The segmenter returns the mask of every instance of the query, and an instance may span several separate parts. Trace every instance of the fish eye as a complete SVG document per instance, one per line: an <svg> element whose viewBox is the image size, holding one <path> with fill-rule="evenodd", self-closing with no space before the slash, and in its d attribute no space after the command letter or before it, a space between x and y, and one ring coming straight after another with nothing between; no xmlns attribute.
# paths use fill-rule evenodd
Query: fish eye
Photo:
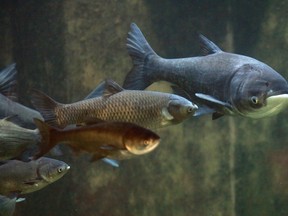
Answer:
<svg viewBox="0 0 288 216"><path fill-rule="evenodd" d="M149 145L149 140L145 140L143 144L144 144L145 147Z"/></svg>
<svg viewBox="0 0 288 216"><path fill-rule="evenodd" d="M60 173L64 170L61 168L59 168L57 169L58 173Z"/></svg>
<svg viewBox="0 0 288 216"><path fill-rule="evenodd" d="M251 97L251 102L254 104L258 104L259 100L258 97L254 96Z"/></svg>
<svg viewBox="0 0 288 216"><path fill-rule="evenodd" d="M193 107L188 107L187 111L189 112L187 113L190 113L194 111Z"/></svg>

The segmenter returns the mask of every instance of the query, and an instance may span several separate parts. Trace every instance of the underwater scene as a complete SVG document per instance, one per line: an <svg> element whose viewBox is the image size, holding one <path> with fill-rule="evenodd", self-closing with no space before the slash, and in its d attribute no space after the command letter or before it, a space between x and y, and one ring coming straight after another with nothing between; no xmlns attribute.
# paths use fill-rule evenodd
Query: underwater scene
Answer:
<svg viewBox="0 0 288 216"><path fill-rule="evenodd" d="M156 216L160 215L187 216L288 216L288 124L286 120L288 104L288 24L288 2L281 0L222 1L202 0L164 1L136 0L59 0L38 1L34 0L0 0L0 216Z"/></svg>

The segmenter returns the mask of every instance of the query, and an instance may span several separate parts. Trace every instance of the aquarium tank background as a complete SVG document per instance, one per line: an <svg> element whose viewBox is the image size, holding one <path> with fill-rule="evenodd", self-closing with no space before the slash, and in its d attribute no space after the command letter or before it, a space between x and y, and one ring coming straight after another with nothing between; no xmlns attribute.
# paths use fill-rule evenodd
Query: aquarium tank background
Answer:
<svg viewBox="0 0 288 216"><path fill-rule="evenodd" d="M0 0L0 67L3 68L13 62L17 62L19 101L25 105L31 107L30 96L31 89L39 89L59 102L70 103L84 99L103 79L110 78L121 84L132 66L132 62L126 50L126 38L132 21L138 25L153 48L158 54L166 58L192 57L201 55L198 38L198 33L205 35L224 50L250 56L266 63L287 78L288 34L287 15L288 1L255 0L249 1L175 0L157 1L113 0L109 1L87 0L49 0L45 1L27 0ZM69 148L62 146L64 155L53 157L62 160L71 165L71 170L60 180L41 190L25 196L26 201L17 204L14 215L19 216L93 216L97 215L130 216L172 215L189 216L280 216L288 215L288 183L287 110L269 118L255 120L241 117L224 117L212 121L210 114L199 118L191 118L180 124L157 130L162 142L156 150L144 156L121 162L119 169L99 161L90 163L88 154L75 155ZM166 84L160 83L152 86L156 91L170 91Z"/></svg>

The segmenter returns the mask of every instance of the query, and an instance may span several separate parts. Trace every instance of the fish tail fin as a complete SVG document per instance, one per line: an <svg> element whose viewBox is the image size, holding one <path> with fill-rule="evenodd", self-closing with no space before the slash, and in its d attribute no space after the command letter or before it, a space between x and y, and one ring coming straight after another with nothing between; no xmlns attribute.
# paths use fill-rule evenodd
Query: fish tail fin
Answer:
<svg viewBox="0 0 288 216"><path fill-rule="evenodd" d="M18 97L17 96L16 88L17 84L16 77L17 74L16 65L14 62L13 64L11 64L5 68L0 72L0 93L4 95L10 99L14 101L17 101Z"/></svg>
<svg viewBox="0 0 288 216"><path fill-rule="evenodd" d="M38 129L41 136L41 141L39 147L39 151L34 155L33 159L35 159L35 160L41 157L50 151L56 144L56 142L51 142L51 134L55 129L39 119L34 118L34 122Z"/></svg>
<svg viewBox="0 0 288 216"><path fill-rule="evenodd" d="M31 102L33 105L40 113L44 119L46 123L52 126L59 127L61 127L62 126L58 124L57 117L55 111L55 110L57 107L62 105L51 98L47 95L40 91L35 89L32 90L31 98Z"/></svg>
<svg viewBox="0 0 288 216"><path fill-rule="evenodd" d="M142 90L148 87L151 83L151 82L148 78L146 73L145 72L147 65L147 57L153 55L157 55L151 47L145 38L141 31L135 23L132 23L130 27L130 31L128 34L126 46L129 54L132 59L133 63L133 67L126 77L123 84L123 88L127 89L131 89Z"/></svg>

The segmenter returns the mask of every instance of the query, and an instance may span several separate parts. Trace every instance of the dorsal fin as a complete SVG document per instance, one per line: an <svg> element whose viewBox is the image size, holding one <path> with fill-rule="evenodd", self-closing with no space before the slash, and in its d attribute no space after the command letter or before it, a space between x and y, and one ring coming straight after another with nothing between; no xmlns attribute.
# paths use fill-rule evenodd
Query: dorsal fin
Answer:
<svg viewBox="0 0 288 216"><path fill-rule="evenodd" d="M86 97L84 98L86 99L95 98L103 95L103 92L105 88L105 81L101 81L103 82L100 82L96 88Z"/></svg>
<svg viewBox="0 0 288 216"><path fill-rule="evenodd" d="M222 52L222 50L215 44L203 35L201 34L199 34L199 37L201 49L204 55L206 55Z"/></svg>
<svg viewBox="0 0 288 216"><path fill-rule="evenodd" d="M124 90L121 86L114 81L110 79L106 79L105 82L105 88L103 92L103 97L109 97L114 94L118 93Z"/></svg>

